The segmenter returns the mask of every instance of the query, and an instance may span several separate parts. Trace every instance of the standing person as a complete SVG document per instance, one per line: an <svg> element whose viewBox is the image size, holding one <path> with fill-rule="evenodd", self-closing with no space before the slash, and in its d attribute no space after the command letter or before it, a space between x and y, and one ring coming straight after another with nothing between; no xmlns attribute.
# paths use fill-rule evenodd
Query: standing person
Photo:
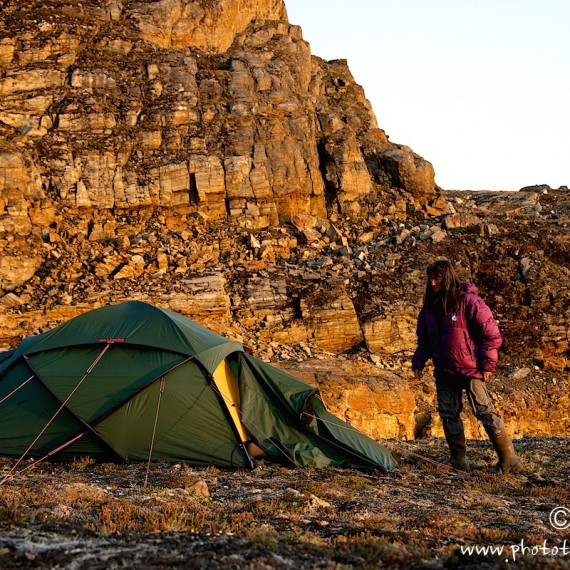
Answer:
<svg viewBox="0 0 570 570"><path fill-rule="evenodd" d="M450 453L450 464L458 469L469 470L469 464L466 457L466 442L463 424L460 415L463 409L462 396L465 391L474 414L481 421L498 456L498 463L491 471L504 474L522 471L522 463L515 453L503 421L496 411L487 390L486 382L495 369L502 340L498 326L488 306L476 293L477 289L473 284L460 281L450 262L446 260L438 260L427 268L427 282L423 304L417 323L417 347L412 360L412 370L419 379L426 363L430 358L434 364L438 407Z"/></svg>

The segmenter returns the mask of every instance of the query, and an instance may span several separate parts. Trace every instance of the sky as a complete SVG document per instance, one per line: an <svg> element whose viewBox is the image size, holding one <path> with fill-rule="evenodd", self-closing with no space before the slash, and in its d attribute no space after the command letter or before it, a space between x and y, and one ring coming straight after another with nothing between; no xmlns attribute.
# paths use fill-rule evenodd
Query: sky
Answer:
<svg viewBox="0 0 570 570"><path fill-rule="evenodd" d="M384 129L392 142L408 146L434 165L437 185L447 190L514 190L537 184L546 184L554 188L570 185L570 0L350 0L285 0L290 23L300 26L313 54L327 60L347 59L351 72L371 103L380 128Z"/></svg>

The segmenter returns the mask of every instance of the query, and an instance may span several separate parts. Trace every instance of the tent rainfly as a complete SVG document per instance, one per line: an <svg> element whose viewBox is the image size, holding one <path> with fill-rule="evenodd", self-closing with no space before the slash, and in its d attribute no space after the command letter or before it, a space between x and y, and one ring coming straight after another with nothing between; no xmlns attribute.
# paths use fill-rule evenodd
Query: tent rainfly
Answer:
<svg viewBox="0 0 570 570"><path fill-rule="evenodd" d="M176 313L138 301L131 301L86 312L42 334L24 339L16 349L0 355L0 455L43 458L65 461L84 456L103 461L133 461L142 460L185 461L195 466L253 467L257 456L300 467L342 466L390 471L397 464L389 451L327 411L314 387L246 353L241 343L228 340Z"/></svg>

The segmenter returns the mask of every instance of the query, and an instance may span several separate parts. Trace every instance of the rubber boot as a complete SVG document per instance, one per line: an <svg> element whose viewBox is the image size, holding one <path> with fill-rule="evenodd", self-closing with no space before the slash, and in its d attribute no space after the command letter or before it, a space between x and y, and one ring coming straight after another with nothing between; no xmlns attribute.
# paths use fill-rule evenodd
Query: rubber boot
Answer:
<svg viewBox="0 0 570 570"><path fill-rule="evenodd" d="M487 432L490 440L498 456L498 463L488 471L492 473L505 475L511 473L517 473L523 470L522 462L516 454L512 443L505 429L494 431L488 428Z"/></svg>
<svg viewBox="0 0 570 570"><path fill-rule="evenodd" d="M463 471L470 471L470 466L466 456L466 441L463 429L456 434L451 433L444 422L444 433L450 452L450 457L447 463L457 469Z"/></svg>

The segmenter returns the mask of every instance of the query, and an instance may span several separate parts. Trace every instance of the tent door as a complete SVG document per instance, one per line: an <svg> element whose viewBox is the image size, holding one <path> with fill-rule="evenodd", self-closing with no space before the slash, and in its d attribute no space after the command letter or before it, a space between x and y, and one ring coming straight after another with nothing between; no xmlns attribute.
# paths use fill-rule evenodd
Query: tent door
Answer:
<svg viewBox="0 0 570 570"><path fill-rule="evenodd" d="M241 420L240 413L240 401L238 381L227 359L223 359L214 372L213 376L216 386L228 408L230 414L234 422L237 431L243 444L250 439L250 435Z"/></svg>

